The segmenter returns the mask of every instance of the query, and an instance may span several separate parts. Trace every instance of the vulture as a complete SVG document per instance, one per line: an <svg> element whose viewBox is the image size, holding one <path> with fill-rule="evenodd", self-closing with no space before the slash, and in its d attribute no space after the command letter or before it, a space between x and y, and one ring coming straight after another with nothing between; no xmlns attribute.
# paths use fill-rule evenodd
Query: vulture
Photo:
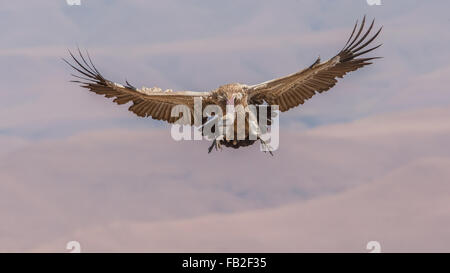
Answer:
<svg viewBox="0 0 450 273"><path fill-rule="evenodd" d="M338 79L350 72L372 63L371 61L381 57L368 57L364 55L380 47L382 45L369 46L381 32L382 26L371 36L375 20L365 30L366 16L360 24L356 23L351 34L342 50L329 60L322 62L319 57L312 65L298 72L285 76L254 85L249 85L237 83L226 84L208 92L162 90L156 87L139 89L133 86L127 81L125 85L113 82L105 78L94 65L87 51L84 56L78 48L78 57L68 50L73 62L62 59L79 74L71 74L77 79L71 80L93 92L109 98L114 98L114 102L120 104L132 103L128 110L140 117L150 117L157 120L162 120L170 123L197 126L204 136L208 136L212 142L207 151L222 149L222 146L234 148L249 146L260 140L263 151L272 153L271 146L260 136L270 130L271 118L278 113L287 111L303 103L311 98L316 94L326 91L334 87ZM256 106L256 111L246 111L244 126L244 131L237 137L237 132L223 130L225 126L237 128L237 119L233 118L236 113L229 114L229 105L234 109L248 109L248 106ZM215 106L217 110L212 111L210 116L203 117L206 106ZM178 112L178 116L173 114L177 106L183 106L186 111ZM195 109L195 100L201 100L201 110ZM257 122L263 115L267 121L264 125ZM262 107L266 107L265 111L258 110ZM200 118L194 117L200 113ZM205 132L208 126L210 131ZM276 112L272 110L278 108Z"/></svg>

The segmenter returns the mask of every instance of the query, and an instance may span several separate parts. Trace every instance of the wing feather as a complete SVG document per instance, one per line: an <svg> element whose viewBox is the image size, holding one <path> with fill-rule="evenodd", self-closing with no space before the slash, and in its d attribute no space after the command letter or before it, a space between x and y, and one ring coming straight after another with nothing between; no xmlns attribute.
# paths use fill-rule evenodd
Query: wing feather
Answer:
<svg viewBox="0 0 450 273"><path fill-rule="evenodd" d="M115 83L104 78L94 65L91 58L87 52L85 57L78 48L78 58L69 50L69 54L73 60L73 64L63 58L66 63L80 74L78 75L71 74L77 79L71 82L79 83L82 87L86 88L95 93L110 98L114 98L113 102L119 105L122 105L131 102L132 104L128 109L132 112L141 117L152 117L153 119L162 120L173 123L180 119L179 117L171 117L171 112L172 108L178 105L184 105L188 107L191 113L191 117L183 117L183 121L188 124L193 124L194 106L194 97L201 97L203 100L203 108L208 104L211 96L211 92L194 92L190 91L166 92L158 88L146 88L138 89L130 84L126 80L126 85Z"/></svg>
<svg viewBox="0 0 450 273"><path fill-rule="evenodd" d="M381 45L366 49L379 35L382 29L381 27L372 37L368 38L374 26L375 20L373 20L365 32L364 29L366 18L365 15L358 29L358 23L357 21L350 36L342 50L335 56L327 61L321 63L319 58L308 68L293 74L287 76L248 87L248 93L251 100L255 101L259 101L263 100L272 105L279 105L281 111L286 111L303 103L307 100L311 98L317 93L321 93L330 89L335 86L338 78L341 78L348 73L367 65L372 64L371 60L377 59L380 57L356 58L362 55L366 54L380 47Z"/></svg>

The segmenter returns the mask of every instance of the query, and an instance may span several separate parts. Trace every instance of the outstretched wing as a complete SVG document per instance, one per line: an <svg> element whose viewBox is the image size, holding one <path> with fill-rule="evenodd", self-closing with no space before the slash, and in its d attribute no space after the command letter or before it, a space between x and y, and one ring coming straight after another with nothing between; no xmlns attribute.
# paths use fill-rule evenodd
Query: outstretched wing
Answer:
<svg viewBox="0 0 450 273"><path fill-rule="evenodd" d="M194 122L194 98L200 97L207 102L211 92L198 92L186 91L172 92L171 90L163 91L159 88L146 88L138 89L126 82L126 85L119 84L108 80L104 78L94 65L89 55L85 57L78 49L79 58L75 57L69 50L69 53L75 63L73 64L64 59L64 61L79 73L79 75L71 74L78 79L71 82L80 83L82 87L89 89L91 91L109 98L114 98L114 102L120 105L132 102L129 110L141 117L152 117L153 119L162 120L172 123L178 121L184 124L188 124L192 125ZM185 109L189 109L190 116L185 116L181 113L179 117L171 117L172 109L177 106L180 108L174 110L186 113Z"/></svg>
<svg viewBox="0 0 450 273"><path fill-rule="evenodd" d="M371 38L367 38L374 25L374 19L368 29L362 36L366 18L364 17L360 27L355 36L358 23L356 23L352 33L345 46L336 56L325 62L320 63L320 57L308 68L291 75L266 82L257 85L249 86L248 92L251 100L260 102L263 100L272 105L279 105L279 109L284 112L303 103L319 92L327 91L336 84L337 78L341 78L347 73L355 70L366 65L371 64L370 60L376 59L380 57L362 58L356 58L371 51L381 46L381 44L369 49L365 48L380 34L382 27Z"/></svg>

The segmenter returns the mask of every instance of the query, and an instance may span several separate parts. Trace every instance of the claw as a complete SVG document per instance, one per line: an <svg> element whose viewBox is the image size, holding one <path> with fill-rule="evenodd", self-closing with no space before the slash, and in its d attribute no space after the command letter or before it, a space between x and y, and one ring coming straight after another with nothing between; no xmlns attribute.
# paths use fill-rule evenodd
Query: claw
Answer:
<svg viewBox="0 0 450 273"><path fill-rule="evenodd" d="M214 146L216 146L216 150L219 150L219 148L222 152L222 148L221 141L216 141L216 145Z"/></svg>
<svg viewBox="0 0 450 273"><path fill-rule="evenodd" d="M273 156L272 147L268 144L263 139L259 138L260 141L263 147L263 152L266 153L267 153L267 151L269 152L271 156Z"/></svg>
<svg viewBox="0 0 450 273"><path fill-rule="evenodd" d="M214 147L217 152L220 149L222 152L222 146L220 137L216 137L218 138L214 139L211 145L208 149L208 153L212 153L211 152Z"/></svg>
<svg viewBox="0 0 450 273"><path fill-rule="evenodd" d="M211 153L212 149L214 148L216 144L216 140L214 139L212 144L208 149L208 153ZM216 149L217 151L217 148Z"/></svg>

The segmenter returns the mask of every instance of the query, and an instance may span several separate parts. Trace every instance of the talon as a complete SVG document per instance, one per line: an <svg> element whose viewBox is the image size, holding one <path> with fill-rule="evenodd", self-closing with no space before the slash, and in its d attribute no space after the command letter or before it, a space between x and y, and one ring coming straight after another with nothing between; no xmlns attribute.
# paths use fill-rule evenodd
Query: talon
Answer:
<svg viewBox="0 0 450 273"><path fill-rule="evenodd" d="M271 156L273 156L272 147L263 140L264 139L259 138L260 141L263 147L263 152L265 153L269 152Z"/></svg>
<svg viewBox="0 0 450 273"><path fill-rule="evenodd" d="M214 139L212 144L208 149L208 153L212 153L211 152L214 146L215 148L216 144L216 140Z"/></svg>
<svg viewBox="0 0 450 273"><path fill-rule="evenodd" d="M215 138L212 143L210 147L208 149L208 153L212 153L211 152L214 147L217 152L220 149L222 152L222 143L221 143L222 141L220 136L216 138Z"/></svg>
<svg viewBox="0 0 450 273"><path fill-rule="evenodd" d="M220 149L222 152L222 146L221 141L216 141L216 150Z"/></svg>

